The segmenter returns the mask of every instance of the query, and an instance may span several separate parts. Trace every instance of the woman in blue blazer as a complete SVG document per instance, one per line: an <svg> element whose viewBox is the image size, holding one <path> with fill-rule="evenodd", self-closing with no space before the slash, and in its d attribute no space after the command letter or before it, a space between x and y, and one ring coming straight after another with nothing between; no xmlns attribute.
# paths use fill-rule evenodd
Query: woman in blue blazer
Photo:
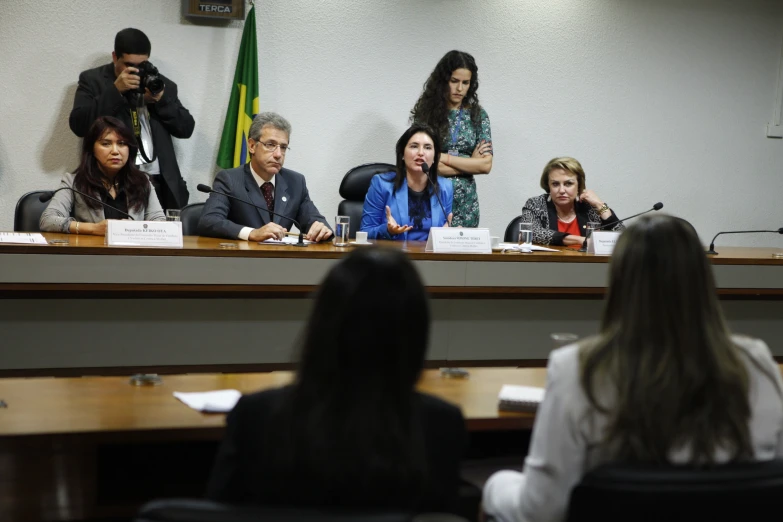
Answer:
<svg viewBox="0 0 783 522"><path fill-rule="evenodd" d="M436 175L440 154L440 139L430 127L420 124L414 124L401 136L396 145L397 171L374 176L365 200L360 230L368 232L368 237L374 239L427 240L430 228L449 226L452 216L453 187L451 180Z"/></svg>

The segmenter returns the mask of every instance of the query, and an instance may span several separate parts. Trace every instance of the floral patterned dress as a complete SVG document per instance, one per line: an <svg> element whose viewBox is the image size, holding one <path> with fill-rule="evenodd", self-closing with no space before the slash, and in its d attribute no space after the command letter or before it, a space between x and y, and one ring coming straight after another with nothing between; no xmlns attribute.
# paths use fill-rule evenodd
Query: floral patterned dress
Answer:
<svg viewBox="0 0 783 522"><path fill-rule="evenodd" d="M480 125L476 127L470 119L470 110L463 108L461 118L459 109L453 109L448 112L449 132L443 137L442 154L448 154L449 150L457 150L460 157L471 157L476 146L482 139L491 142L490 120L483 107L480 111ZM454 189L452 226L478 227L480 215L476 184L473 175L465 174L448 177L452 180Z"/></svg>

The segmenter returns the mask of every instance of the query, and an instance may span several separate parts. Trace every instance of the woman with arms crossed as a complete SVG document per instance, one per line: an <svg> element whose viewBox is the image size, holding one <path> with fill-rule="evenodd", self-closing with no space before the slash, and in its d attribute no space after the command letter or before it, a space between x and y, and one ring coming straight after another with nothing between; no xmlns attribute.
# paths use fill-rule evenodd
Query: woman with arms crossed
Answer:
<svg viewBox="0 0 783 522"><path fill-rule="evenodd" d="M703 465L752 460L770 460L783 456L783 378L764 341L730 334L717 299L712 270L697 234L690 224L670 215L645 215L620 236L611 260L609 285L600 335L552 352L549 359L545 397L537 413L529 451L522 473L504 470L493 475L484 486L484 511L502 521L564 521L572 489L589 470L608 462L648 465L684 464Z"/></svg>
<svg viewBox="0 0 783 522"><path fill-rule="evenodd" d="M133 135L124 123L113 117L103 116L96 119L83 139L81 163L73 173L66 173L61 180L60 188L66 188L55 193L50 203L40 218L39 227L42 231L80 234L105 235L107 219L127 219L126 212L136 220L165 221L165 216L147 175L136 167L135 160L138 149ZM106 203L108 207L73 192L65 187L70 187L90 195Z"/></svg>
<svg viewBox="0 0 783 522"><path fill-rule="evenodd" d="M454 200L452 226L478 227L480 213L474 174L489 174L492 167L493 152L489 117L479 103L477 94L478 84L477 66L473 57L467 53L454 50L446 54L439 62L424 85L424 90L411 112L411 121L425 124L434 129L442 138L441 149L448 154L442 154L438 168L439 173L453 180Z"/></svg>
<svg viewBox="0 0 783 522"><path fill-rule="evenodd" d="M374 176L365 199L360 230L368 232L368 238L376 239L427 240L430 228L448 226L452 218L452 205L453 191L451 181L438 175L438 160L440 156L437 134L429 127L415 123L401 136L396 145L397 171ZM425 163L429 166L429 173L424 173Z"/></svg>
<svg viewBox="0 0 783 522"><path fill-rule="evenodd" d="M539 183L545 193L527 200L522 210L522 222L533 222L533 242L538 244L577 247L582 246L585 239L585 228L588 222L595 222L609 230L619 231L624 229L624 225L620 223L613 211L591 190L586 189L585 173L581 165L576 159L568 157L559 157L551 160L545 167Z"/></svg>

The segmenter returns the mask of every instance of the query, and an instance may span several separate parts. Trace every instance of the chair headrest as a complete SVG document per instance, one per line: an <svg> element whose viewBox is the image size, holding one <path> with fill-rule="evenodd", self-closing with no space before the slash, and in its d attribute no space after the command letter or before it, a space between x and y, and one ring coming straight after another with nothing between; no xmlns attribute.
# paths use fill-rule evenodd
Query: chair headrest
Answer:
<svg viewBox="0 0 783 522"><path fill-rule="evenodd" d="M358 201L364 201L373 176L380 173L392 172L396 170L396 166L386 163L368 163L353 168L346 173L342 181L339 189L339 193L341 197L347 200Z"/></svg>

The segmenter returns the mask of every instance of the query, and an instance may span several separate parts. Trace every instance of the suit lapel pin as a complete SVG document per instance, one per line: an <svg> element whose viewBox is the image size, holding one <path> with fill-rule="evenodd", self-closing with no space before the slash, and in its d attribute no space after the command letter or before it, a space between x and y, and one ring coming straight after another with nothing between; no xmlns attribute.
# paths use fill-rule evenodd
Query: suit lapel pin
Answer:
<svg viewBox="0 0 783 522"><path fill-rule="evenodd" d="M283 202L286 202L287 201L287 197L283 196L282 199Z"/></svg>

